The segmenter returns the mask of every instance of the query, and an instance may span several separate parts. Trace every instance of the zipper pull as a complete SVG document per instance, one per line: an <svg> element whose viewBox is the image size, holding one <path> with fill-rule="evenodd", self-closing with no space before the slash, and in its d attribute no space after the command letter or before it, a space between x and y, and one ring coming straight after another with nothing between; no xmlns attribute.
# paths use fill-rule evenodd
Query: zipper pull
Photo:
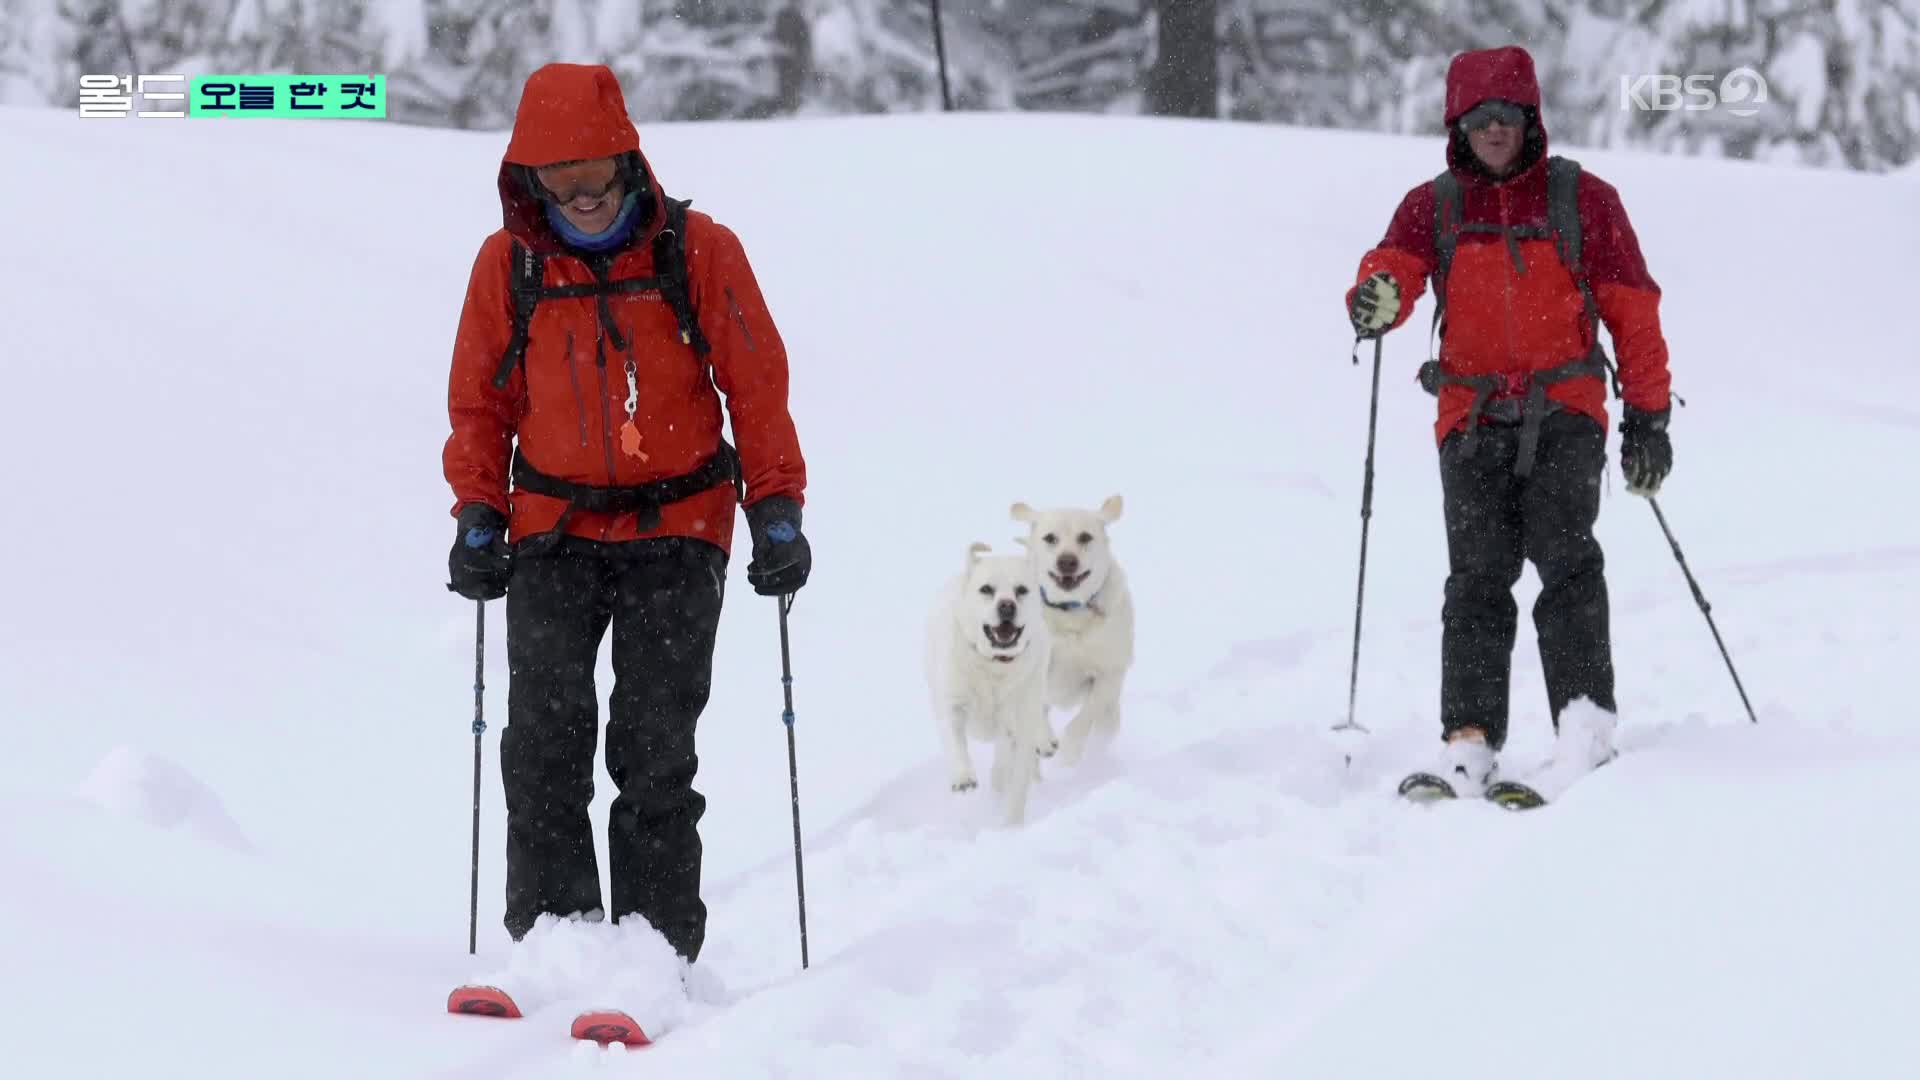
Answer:
<svg viewBox="0 0 1920 1080"><path fill-rule="evenodd" d="M635 421L638 398L637 368L629 350L625 366L628 392L624 405L627 418L620 430L622 451L626 456L638 458L643 463L650 459L641 449L641 436Z"/></svg>

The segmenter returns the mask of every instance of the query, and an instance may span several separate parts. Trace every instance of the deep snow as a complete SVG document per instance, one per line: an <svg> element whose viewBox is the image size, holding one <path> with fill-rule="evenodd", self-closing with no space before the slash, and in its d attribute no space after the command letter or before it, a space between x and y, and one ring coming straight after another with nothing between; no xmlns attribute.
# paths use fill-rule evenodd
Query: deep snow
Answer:
<svg viewBox="0 0 1920 1080"><path fill-rule="evenodd" d="M655 1005L669 1038L625 1058L565 1039L572 1004L615 991L653 1001L664 963L642 933L559 927L518 962L548 1009L516 1024L443 1015L452 983L512 967L500 921L498 739L506 686L499 604L489 606L480 956L467 956L473 608L444 591L449 496L438 469L450 342L474 248L499 219L492 180L505 135L297 122L88 124L64 112L0 109L10 257L0 262L11 442L27 451L8 488L9 583L1 613L0 1058L10 1076L536 1076L599 1069L718 1076L1420 1075L1478 1077L1507 1062L1559 1077L1894 1074L1920 1047L1900 1010L1919 950L1920 868L1904 788L1920 776L1911 673L1920 600L1920 530L1910 464L1920 441L1920 372L1899 304L1919 286L1920 190L1915 179L1569 150L1620 188L1665 300L1679 410L1665 508L1761 715L1753 728L1653 517L1611 472L1599 533L1608 555L1625 756L1541 814L1400 806L1385 793L1433 742L1443 547L1428 398L1413 386L1428 310L1388 341L1358 709L1371 732L1348 771L1328 726L1345 716L1370 355L1356 365L1338 299L1404 190L1440 168L1441 140L1112 118L977 116L658 126L642 132L665 184L741 233L794 356L794 409L813 475L806 523L818 564L792 615L812 969L799 971L775 614L734 567L701 747L710 930L698 1000ZM1140 607L1139 657L1113 753L1044 778L1023 831L995 828L989 798L948 793L917 664L923 600L977 539L1011 549L1010 502L1092 505L1119 491L1128 507L1113 533ZM1527 573L1515 667L1513 756L1537 760L1548 744Z"/></svg>

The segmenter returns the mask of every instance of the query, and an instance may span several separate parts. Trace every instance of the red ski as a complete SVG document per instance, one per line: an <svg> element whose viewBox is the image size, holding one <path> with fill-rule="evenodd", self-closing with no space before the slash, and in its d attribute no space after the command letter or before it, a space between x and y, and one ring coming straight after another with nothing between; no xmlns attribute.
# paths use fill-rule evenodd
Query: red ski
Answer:
<svg viewBox="0 0 1920 1080"><path fill-rule="evenodd" d="M580 1013L572 1022L571 1035L574 1039L596 1042L603 1047L617 1042L627 1047L645 1047L652 1042L639 1023L626 1013L618 1010L600 1009ZM450 993L447 1005L448 1012L453 1014L503 1018L521 1018L523 1014L512 997L499 987L469 984L457 987Z"/></svg>
<svg viewBox="0 0 1920 1080"><path fill-rule="evenodd" d="M462 985L454 989L449 996L447 1007L449 1012L456 1014L506 1018L520 1018L522 1014L516 1003L506 992L496 987L479 985Z"/></svg>
<svg viewBox="0 0 1920 1080"><path fill-rule="evenodd" d="M571 1031L572 1038L593 1041L603 1046L616 1042L622 1043L629 1047L640 1047L650 1045L651 1041L636 1021L626 1013L616 1010L594 1010L579 1014L574 1020Z"/></svg>

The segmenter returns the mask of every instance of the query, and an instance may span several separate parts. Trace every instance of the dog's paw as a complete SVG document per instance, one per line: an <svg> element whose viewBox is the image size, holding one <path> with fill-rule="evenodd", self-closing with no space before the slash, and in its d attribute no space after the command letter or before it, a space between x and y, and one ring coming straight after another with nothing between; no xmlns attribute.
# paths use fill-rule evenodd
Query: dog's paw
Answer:
<svg viewBox="0 0 1920 1080"><path fill-rule="evenodd" d="M961 777L955 778L951 784L951 790L956 793L963 793L971 791L977 788L978 784L977 780L972 774Z"/></svg>
<svg viewBox="0 0 1920 1080"><path fill-rule="evenodd" d="M1058 739L1050 737L1037 746L1036 750L1039 757L1049 759L1055 756L1060 748L1060 744Z"/></svg>

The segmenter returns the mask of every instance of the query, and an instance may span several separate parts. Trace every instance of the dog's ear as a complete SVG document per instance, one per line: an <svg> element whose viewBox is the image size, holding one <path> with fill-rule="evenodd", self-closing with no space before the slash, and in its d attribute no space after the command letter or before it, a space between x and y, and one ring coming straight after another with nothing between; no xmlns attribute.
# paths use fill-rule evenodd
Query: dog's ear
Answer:
<svg viewBox="0 0 1920 1080"><path fill-rule="evenodd" d="M1035 511L1024 502L1015 502L1010 509L1010 513L1013 520L1025 523L1031 523L1035 517Z"/></svg>
<svg viewBox="0 0 1920 1080"><path fill-rule="evenodd" d="M1030 537L1024 536L1015 536L1014 541L1024 548L1031 549Z"/></svg>
<svg viewBox="0 0 1920 1080"><path fill-rule="evenodd" d="M1122 516L1123 502L1121 495L1116 494L1107 498L1103 503L1100 509L1100 515L1105 522L1109 524L1117 520Z"/></svg>
<svg viewBox="0 0 1920 1080"><path fill-rule="evenodd" d="M981 542L975 542L969 545L966 566L969 570L973 564L981 557L991 551L991 546Z"/></svg>

